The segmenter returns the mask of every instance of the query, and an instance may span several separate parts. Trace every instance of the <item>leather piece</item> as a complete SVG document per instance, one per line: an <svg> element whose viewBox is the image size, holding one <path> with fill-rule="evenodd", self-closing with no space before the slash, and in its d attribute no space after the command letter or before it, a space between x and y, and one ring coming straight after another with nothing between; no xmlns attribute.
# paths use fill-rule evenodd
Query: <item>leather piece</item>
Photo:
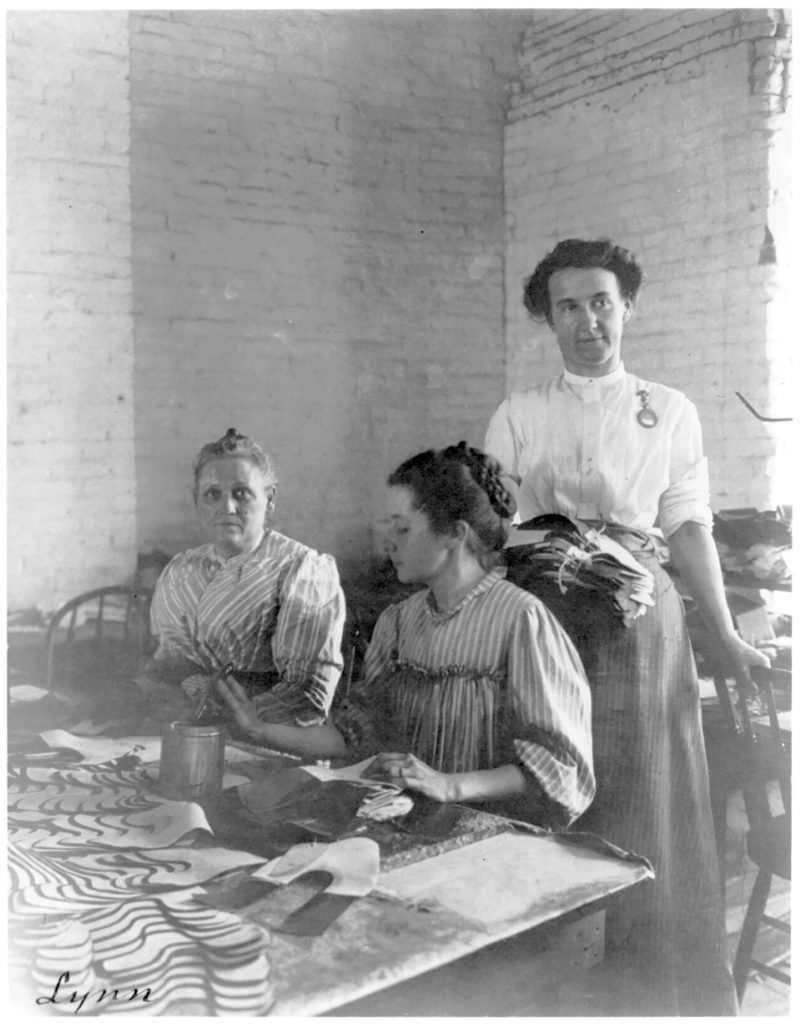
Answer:
<svg viewBox="0 0 800 1024"><path fill-rule="evenodd" d="M323 934L326 930L356 898L324 892L316 895L291 914L287 918L276 930L282 933L300 936L317 936Z"/></svg>

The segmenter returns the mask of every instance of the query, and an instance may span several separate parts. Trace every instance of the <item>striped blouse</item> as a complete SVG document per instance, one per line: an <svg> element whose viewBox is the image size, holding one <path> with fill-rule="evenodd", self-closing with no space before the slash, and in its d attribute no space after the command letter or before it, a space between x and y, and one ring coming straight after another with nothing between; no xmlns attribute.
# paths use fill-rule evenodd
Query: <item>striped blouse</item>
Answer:
<svg viewBox="0 0 800 1024"><path fill-rule="evenodd" d="M346 607L334 560L270 529L255 550L223 560L211 543L176 555L166 567L155 588L151 614L153 632L158 636L157 662L188 660L198 665L201 672L210 673L230 661L238 672L277 673L278 682L270 694L298 725L318 724L326 718L342 670L341 641Z"/></svg>
<svg viewBox="0 0 800 1024"><path fill-rule="evenodd" d="M365 661L365 695L380 717L381 742L391 744L383 749L411 752L435 769L446 773L475 771L513 763L535 779L547 797L563 810L563 819L573 820L587 808L594 796L590 693L581 662L569 638L541 601L505 580L505 568L489 572L455 608L443 614L434 610L428 589L386 609L377 622Z"/></svg>

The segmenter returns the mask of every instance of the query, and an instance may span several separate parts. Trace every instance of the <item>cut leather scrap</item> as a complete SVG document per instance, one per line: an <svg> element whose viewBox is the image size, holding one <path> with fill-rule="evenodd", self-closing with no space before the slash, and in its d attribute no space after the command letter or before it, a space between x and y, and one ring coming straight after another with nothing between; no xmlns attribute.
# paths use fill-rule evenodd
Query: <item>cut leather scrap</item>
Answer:
<svg viewBox="0 0 800 1024"><path fill-rule="evenodd" d="M271 861L254 872L252 877L280 884L289 884L311 870L328 872L333 879L324 891L334 895L355 896L367 895L376 884L380 867L380 855L379 846L374 840L362 837L352 837L328 844L322 843L297 844L282 856Z"/></svg>
<svg viewBox="0 0 800 1024"><path fill-rule="evenodd" d="M354 837L327 844L298 844L283 855L256 871L252 877L284 885L299 880L313 881L325 891L316 893L284 921L277 930L287 934L303 936L314 936L322 934L355 898L368 895L376 885L380 868L380 853L378 845L373 839Z"/></svg>

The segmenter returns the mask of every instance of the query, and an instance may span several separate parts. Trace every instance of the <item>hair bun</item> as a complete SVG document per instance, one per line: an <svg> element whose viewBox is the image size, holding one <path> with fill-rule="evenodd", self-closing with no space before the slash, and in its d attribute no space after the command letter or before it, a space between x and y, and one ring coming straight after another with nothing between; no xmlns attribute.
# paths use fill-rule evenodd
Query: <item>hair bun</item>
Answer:
<svg viewBox="0 0 800 1024"><path fill-rule="evenodd" d="M500 518L507 519L511 518L516 510L516 502L511 492L502 480L504 475L500 465L493 457L468 445L463 440L448 451L465 464L474 480L485 492L494 511Z"/></svg>

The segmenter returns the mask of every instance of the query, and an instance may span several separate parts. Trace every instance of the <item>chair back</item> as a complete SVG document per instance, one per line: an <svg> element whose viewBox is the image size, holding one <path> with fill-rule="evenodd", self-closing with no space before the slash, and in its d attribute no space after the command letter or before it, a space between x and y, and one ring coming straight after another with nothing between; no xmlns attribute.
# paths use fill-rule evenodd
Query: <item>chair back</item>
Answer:
<svg viewBox="0 0 800 1024"><path fill-rule="evenodd" d="M791 674L785 670L754 668L752 672L752 684L747 679L737 679L732 685L724 672L717 670L714 674L715 687L729 736L734 741L749 828L753 833L767 826L770 820L791 812L791 728L789 722L791 694ZM776 689L781 696L780 703L776 698ZM778 781L777 795L773 783Z"/></svg>
<svg viewBox="0 0 800 1024"><path fill-rule="evenodd" d="M144 664L156 645L150 631L149 613L152 592L148 589L119 585L99 588L82 593L64 604L52 617L45 636L46 662L45 684L48 689L63 690L89 690L132 677Z"/></svg>

